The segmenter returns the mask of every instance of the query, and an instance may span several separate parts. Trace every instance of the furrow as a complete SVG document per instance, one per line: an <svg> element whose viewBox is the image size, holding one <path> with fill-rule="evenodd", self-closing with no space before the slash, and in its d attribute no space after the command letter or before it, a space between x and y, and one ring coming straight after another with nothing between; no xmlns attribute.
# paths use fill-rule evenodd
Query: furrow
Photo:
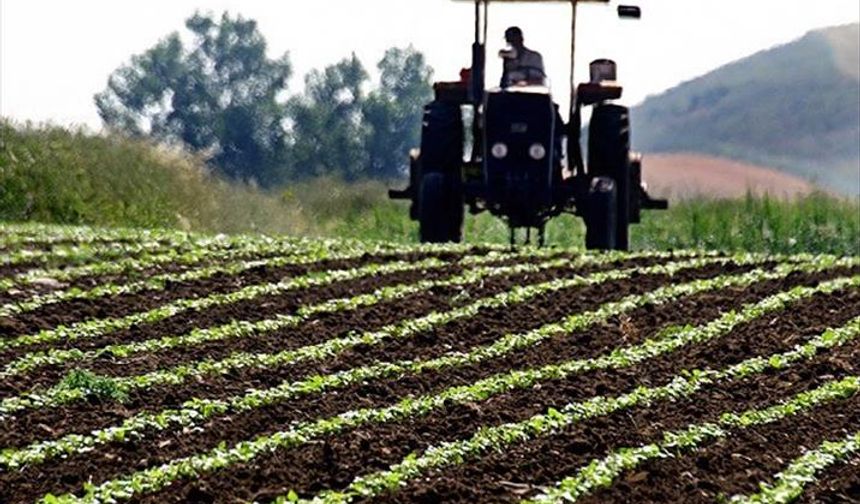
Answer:
<svg viewBox="0 0 860 504"><path fill-rule="evenodd" d="M575 423L558 431L500 451L493 450L467 464L455 465L431 472L394 493L386 494L372 501L390 504L412 502L437 497L439 501L454 503L486 502L496 504L518 503L523 497L553 486L559 480L577 471L595 458L601 458L616 448L653 443L665 432L683 428L690 424L716 420L727 409L747 409L767 406L781 399L813 389L827 381L857 374L860 367L840 364L841 360L860 356L860 342L856 338L837 347L824 349L789 366L737 379L719 381L702 388L692 395L639 405ZM708 464L694 453L681 469L667 474L662 468L672 460L655 461L625 474L613 487L584 498L588 503L627 502L708 502L718 501L719 493L713 483L720 479L720 468L713 467L712 481L697 480L689 474ZM619 391L612 389L593 391L589 394L556 395L561 400L539 409L530 405L510 420L488 418L487 427L521 420L571 402L588 400L596 395L616 397L627 393L642 385L659 386L671 383L665 379L653 380L648 377L639 382L632 382ZM724 369L704 360L702 367L679 367L683 371L666 377L670 380L696 369ZM437 443L468 438L476 432L474 426L469 433L439 437ZM355 458L338 459L340 470L347 473ZM384 463L376 463L375 469L385 469ZM330 484L328 488L342 488L341 484ZM827 414L824 418L845 421ZM758 355L766 358L775 354Z"/></svg>
<svg viewBox="0 0 860 504"><path fill-rule="evenodd" d="M120 258L147 253L162 253L177 248L191 248L191 243L163 243L155 241L144 241L146 242L93 244L89 245L58 245L46 250L18 249L0 255L0 278L18 275L29 269L33 269L46 265L73 265Z"/></svg>
<svg viewBox="0 0 860 504"><path fill-rule="evenodd" d="M846 403L824 407L813 415L798 416L736 432L730 437L669 458L648 461L634 470L627 472L612 486L598 490L582 499L583 503L596 504L633 501L643 504L669 502L710 503L727 499L736 492L755 492L758 488L754 483L767 479L784 465L785 461L798 457L806 446L815 446L829 438L840 437L860 425L860 396ZM718 412L735 407L736 398L741 397L741 407L752 408L762 404L762 397L769 403L789 394L809 390L825 380L839 379L856 374L860 369L855 363L860 356L860 345L854 342L846 347L816 357L810 363L787 372L769 373L753 383L741 385L737 391L728 390L723 397L712 395L699 399L710 412L706 415L683 414L690 418L685 424L668 414L668 422L659 424L660 431L625 442L613 443L611 449L649 444L659 440L663 431L682 429L687 425L718 420ZM602 457L611 450L595 453L576 467L567 466L564 471L556 472L556 478L577 471L595 456ZM681 405L688 412L697 406L688 401ZM553 485L552 481L542 478L544 484Z"/></svg>
<svg viewBox="0 0 860 504"><path fill-rule="evenodd" d="M561 428L594 416L591 410L603 415L658 400L681 397L676 387L680 379L688 395L697 391L702 384L710 383L718 372L708 371L701 374L707 381L683 381L684 372L668 386L652 388L641 387L614 400L601 396L581 403L573 403L561 409L561 416L556 412L536 415L528 420L479 430L472 438L442 444L425 450L421 456L412 457L386 471L358 478L344 491L332 491L324 494L322 500L328 502L348 502L360 497L367 497L394 490L432 470L463 464L491 450L507 450L512 446L538 437L552 434ZM624 369L654 357L659 353L668 354L682 347L718 338L746 320L751 320L773 311L781 311L787 302L797 302L807 296L795 297L802 292L809 293L817 289L801 288L773 296L759 303L749 305L740 312L730 312L706 325L681 331L669 329L656 338L636 346L620 348L595 359L579 360L537 369L513 372L514 377L517 373L526 384L523 388L530 387L539 381L564 378L596 369ZM812 347L817 347L824 341L852 339L860 332L860 319L854 319L834 337L827 333ZM751 363L766 367L770 361L765 358L756 358L723 371L730 377L750 368ZM821 286L826 291L844 282L837 280ZM860 276L853 280L855 286L860 286ZM801 356L805 354L797 350L790 355ZM693 379L698 379L699 372L692 372ZM542 426L535 431L535 425Z"/></svg>
<svg viewBox="0 0 860 504"><path fill-rule="evenodd" d="M288 350L273 354L235 353L223 360L205 360L164 370L157 370L143 375L114 379L124 391L167 384L178 384L193 378L230 373L237 369L252 367L263 369L309 360L314 360L359 344L367 345L387 339L391 336L383 330L369 335L351 335L326 341L316 345ZM538 265L527 264L497 268L479 268L451 278L439 280L424 281L412 286L405 286L389 291L395 299L403 292L414 290L429 290L445 286L463 286L477 283L488 277L538 271L560 265L562 260L557 260ZM0 404L0 418L26 409L39 408L82 399L88 395L86 391L56 387L44 392L38 392L5 399ZM299 320L296 316L282 316L250 324L235 323L193 333L188 338L223 339L263 334L294 327ZM510 293L501 294L455 311L453 315L446 313L448 319L465 317L475 313L490 301L497 305L523 301L544 292L556 290L563 287L585 283L580 276L542 284L539 288L521 287ZM402 332L413 332L419 328L427 328L429 318L431 325L442 321L443 316L436 312L415 321L409 321ZM613 255L595 257L585 256L573 262L568 266L572 269L616 260ZM618 277L620 273L610 272L589 277L593 283L605 281ZM707 262L719 262L723 259L706 259L686 262L692 267ZM373 303L380 297L375 294L361 297L362 303ZM337 309L344 303L336 302L330 309ZM629 270L623 275L629 275L633 270Z"/></svg>
<svg viewBox="0 0 860 504"><path fill-rule="evenodd" d="M275 319L264 320L256 324L243 321L237 321L210 329L200 329L184 335L174 335L132 343L111 344L95 350L83 351L78 349L56 350L27 354L6 365L0 373L0 381L29 373L42 367L58 365L107 357L127 358L137 354L182 348L209 342L245 337L256 334L276 321L283 328L293 327L317 315L354 309L401 297L413 292L427 288L427 284L436 284L430 281L409 285L402 284L346 298L330 299L318 304L301 306L294 315L282 315ZM351 270L337 270L303 276L275 284L270 284L240 291L232 298L234 302L249 297L272 296L294 290L325 286L334 283L405 272L430 271L444 267L448 264L435 258L417 262L396 262L379 265L375 264ZM493 256L477 261L467 261L466 264L496 261L500 259Z"/></svg>
<svg viewBox="0 0 860 504"><path fill-rule="evenodd" d="M95 319L119 319L145 312L185 299L196 299L234 291L249 285L279 281L285 277L316 271L336 269L348 269L365 264L399 260L413 261L434 257L444 260L457 260L462 254L434 253L415 251L396 252L385 246L378 247L375 252L363 247L356 249L345 249L335 242L322 242L309 249L299 249L296 253L258 260L234 262L197 268L178 274L160 275L141 281L103 285L90 290L73 289L42 296L38 302L26 303L21 312L12 317L0 317L0 333L14 334L18 337L35 332L56 329L65 330L70 325ZM338 256L346 256L350 259L332 259Z"/></svg>
<svg viewBox="0 0 860 504"><path fill-rule="evenodd" d="M211 347L225 356L235 353L234 347L243 346L259 348L258 339L270 337L272 330L288 331L320 317L329 319L362 311L370 313L380 304L395 302L443 287L450 286L452 281L467 276L475 283L483 279L498 276L500 272L521 273L525 272L538 273L562 269L578 262L567 259L550 260L542 263L501 266L511 260L494 253L486 256L469 256L458 262L440 267L437 259L414 262L373 265L347 271L332 271L273 284L278 289L270 289L264 297L256 296L250 299L260 301L256 304L235 301L221 319L210 310L202 314L216 317L212 326L199 325L188 332L165 336L153 331L137 331L132 342L114 343L88 350L78 348L53 350L28 354L7 365L0 378L22 377L39 378L35 383L45 387L56 383L72 365L106 376L133 376L193 361L208 353ZM0 385L0 391L20 390L27 386L18 378L14 389ZM293 342L279 339L275 345L278 349L296 346ZM300 288L303 295L283 296ZM249 314L239 321L234 318L236 313ZM308 294L303 292L311 287L317 287Z"/></svg>
<svg viewBox="0 0 860 504"><path fill-rule="evenodd" d="M815 481L805 486L803 494L796 500L799 504L844 503L850 503L860 499L860 454L856 454L820 473Z"/></svg>
<svg viewBox="0 0 860 504"><path fill-rule="evenodd" d="M856 431L841 440L828 440L794 460L782 471L773 477L773 483L760 482L760 492L748 495L735 495L729 501L734 504L787 504L794 501L802 495L807 485L815 482L818 476L827 469L846 460L854 454L860 452L860 431Z"/></svg>
<svg viewBox="0 0 860 504"><path fill-rule="evenodd" d="M665 433L660 442L640 446L617 449L607 456L593 461L576 474L561 481L557 486L534 498L523 502L529 504L543 504L557 502L573 502L597 489L610 486L621 474L656 458L669 457L695 449L706 443L731 436L733 432L772 423L798 415L832 401L844 401L855 396L860 389L860 377L852 376L839 380L830 382L811 391L799 394L791 399L765 409L755 409L739 412L725 412L718 421L691 425L684 429Z"/></svg>
<svg viewBox="0 0 860 504"><path fill-rule="evenodd" d="M164 231L142 230L76 228L57 226L13 226L0 229L0 249L16 249L24 247L50 247L63 244L74 244L83 245L104 244L112 242L120 243L149 242L153 241L169 243L192 242L200 240L209 240L206 236L177 231Z"/></svg>
<svg viewBox="0 0 860 504"><path fill-rule="evenodd" d="M187 399L221 399L247 394L249 382L257 389L263 390L320 373L334 372L320 368L320 361L306 359L302 362L275 367L238 367L228 372L197 376L190 379L148 387L137 387L128 390L128 398L121 410L117 410L115 401L79 401L52 408L42 408L15 415L5 422L6 433L0 436L0 446L20 446L34 442L33 432L27 425L37 424L51 426L51 434L45 439L54 439L72 432L85 432L105 428L144 411L181 408ZM505 292L516 286L538 285L561 275L569 278L598 268L588 267L581 269L561 269L514 275L499 275L483 279L475 284L433 289L427 293L389 304L382 308L372 308L316 319L313 323L267 336L264 347L274 347L274 354L281 354L329 340L352 335L352 327L358 327L370 335L389 325L404 325L434 312L444 313ZM517 326L529 328L545 323L538 313L532 313L528 321L521 321ZM648 284L655 286L667 282L663 277L650 277ZM699 277L691 273L681 273L678 278L682 281ZM575 300L580 289L562 292ZM485 318L495 311L481 311L480 318ZM541 305L549 300L549 296L539 297ZM101 370L114 371L102 365ZM615 291L610 284L605 290ZM524 306L512 304L511 309ZM719 267L708 267L711 272ZM251 354L261 353L252 349ZM619 265L613 261L610 267ZM218 363L220 359L208 359Z"/></svg>
<svg viewBox="0 0 860 504"><path fill-rule="evenodd" d="M431 444L468 438L481 427L518 421L571 402L584 401L594 396L620 396L642 385L653 386L669 383L674 377L696 369L721 369L752 358L782 353L804 344L829 326L838 327L860 314L860 290L813 297L794 306L785 313L774 313L740 327L719 338L697 345L692 345L630 367L599 370L541 383L539 387L513 391L490 400L486 405L465 405L446 408L420 420L406 420L395 424L361 429L321 441L337 465L327 466L319 447L279 452L277 459L264 461L271 467L280 467L286 456L303 462L289 464L292 469L279 480L301 492L318 491L307 483L320 479L327 485L322 488L342 489L346 484L337 474L363 475L369 462L376 471L388 467L414 451L422 451ZM549 485L611 447L650 442L664 430L678 428L719 413L729 400L742 406L773 400L774 396L806 390L820 379L859 373L860 368L850 363L857 361L860 342L855 340L835 351L828 351L785 372L768 372L750 383L736 382L712 387L696 396L639 407L574 425L567 430L498 452L491 452L468 464L439 468L381 500L402 503L428 498L446 502L516 502L523 495L516 492L527 486ZM555 355L537 362L557 362ZM301 470L314 472L308 478L303 477ZM361 439L375 440L362 446ZM411 432L423 433L418 439ZM671 485L661 489L670 493Z"/></svg>
<svg viewBox="0 0 860 504"><path fill-rule="evenodd" d="M178 459L158 467L150 468L88 489L86 498L97 501L111 499L126 499L136 495L155 492L180 479L201 476L232 465L249 461L276 450L300 445L322 436L336 434L345 430L373 423L383 423L409 417L425 415L448 404L482 401L494 395L516 388L531 387L541 381L594 368L609 367L625 367L660 354L670 352L682 346L717 337L743 321L759 317L766 313L780 311L791 304L819 293L833 292L860 285L860 276L823 283L815 288L799 288L773 296L736 314L732 313L705 327L676 332L638 346L619 350L598 359L570 362L563 365L537 370L513 372L467 386L455 387L438 394L416 398L408 398L394 406L378 409L374 408L350 411L334 417L297 425L288 430L263 436L228 447L220 447L205 453ZM65 496L71 503L77 499L72 496Z"/></svg>
<svg viewBox="0 0 860 504"><path fill-rule="evenodd" d="M119 426L93 432L89 437L68 436L59 440L33 444L20 452L9 451L10 459L0 458L0 466L14 459L14 465L38 463L60 454L70 454L106 441L115 442L131 438L138 439L148 431L163 431L169 429L190 429L217 416L256 410L307 395L314 395L380 379L397 379L408 374L417 375L431 371L439 372L466 365L473 365L535 345L550 335L550 331L538 332L522 335L509 334L491 345L476 348L467 354L451 353L435 360L409 361L383 363L351 369L325 376L314 376L298 382L286 381L267 390L258 390L223 400L196 400L186 403L181 409L163 411L157 414L145 413L128 419ZM800 269L787 266L778 271L765 273L760 271L738 276L722 277L659 289L646 295L628 297L620 302L609 302L599 309L568 320L564 328L584 329L614 316L644 305L659 305L701 292L730 287L741 287L776 277L783 277Z"/></svg>
<svg viewBox="0 0 860 504"><path fill-rule="evenodd" d="M54 345L59 342L72 342L103 337L122 330L138 327L142 324L152 324L188 312L200 312L211 308L259 298L295 288L297 280L289 279L284 281L250 285L226 292L218 292L200 297L188 298L181 298L146 311L118 317L88 320L41 331L37 333L22 335L5 340L0 340L0 355L9 350L40 345ZM319 262L348 262L358 260L368 254L364 249L353 250L349 249L341 250L333 247L329 249L308 249L305 253L295 252L287 256L277 257L260 266L274 267L310 265ZM307 281L314 284L325 278L330 278L335 281L352 273L322 271L316 274L306 275ZM380 255L381 258L397 259L399 255L409 253L405 251L394 251L394 255ZM489 257L500 258L499 254L493 253ZM250 264L249 268L260 267Z"/></svg>
<svg viewBox="0 0 860 504"><path fill-rule="evenodd" d="M304 249L299 249L285 256L249 261L245 260L235 261L226 264L209 266L177 274L158 275L144 281L139 281L128 283L116 283L104 285L88 290L73 289L41 295L34 296L27 300L14 303L8 303L0 307L0 318L34 311L40 308L57 303L78 299L92 300L112 296L136 293L146 291L162 290L173 284L206 279L218 275L236 275L249 269L268 267L272 268L294 263L296 258L306 258L315 256L331 250L334 243L328 243L321 246Z"/></svg>
<svg viewBox="0 0 860 504"><path fill-rule="evenodd" d="M218 237L208 242L197 242L193 247L183 246L164 251L148 251L143 257L129 257L135 253L132 246L128 254L118 259L79 266L32 270L7 278L0 279L0 294L12 295L8 291L19 291L25 288L44 285L48 281L52 284L60 286L86 278L114 275L125 275L136 272L142 272L167 265L190 266L207 260L212 261L250 259L256 256L265 257L294 253L304 247L296 243L275 246L268 244L261 246L252 246L245 241Z"/></svg>

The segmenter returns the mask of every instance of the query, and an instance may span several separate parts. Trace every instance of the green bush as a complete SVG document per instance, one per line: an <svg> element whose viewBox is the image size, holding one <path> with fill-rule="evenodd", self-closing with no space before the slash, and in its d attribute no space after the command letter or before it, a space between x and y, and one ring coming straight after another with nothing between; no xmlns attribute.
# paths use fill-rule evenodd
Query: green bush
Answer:
<svg viewBox="0 0 860 504"><path fill-rule="evenodd" d="M35 221L66 224L83 224L104 226L185 228L191 230L236 232L259 230L273 232L289 232L288 216L284 215L280 199L249 187L226 182L208 173L202 161L185 153L114 135L104 136L89 134L82 130L69 130L48 126L16 126L4 120L0 124L0 219L10 221Z"/></svg>

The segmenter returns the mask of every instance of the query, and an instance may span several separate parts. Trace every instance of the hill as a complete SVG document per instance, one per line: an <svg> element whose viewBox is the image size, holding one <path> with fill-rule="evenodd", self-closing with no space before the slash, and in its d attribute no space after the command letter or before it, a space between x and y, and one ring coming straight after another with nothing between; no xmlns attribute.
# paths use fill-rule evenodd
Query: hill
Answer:
<svg viewBox="0 0 860 504"><path fill-rule="evenodd" d="M860 52L860 25L854 24L811 32L797 41L761 52L733 63L646 100L633 113L636 149L646 152L697 152L774 167L847 194L860 194Z"/></svg>

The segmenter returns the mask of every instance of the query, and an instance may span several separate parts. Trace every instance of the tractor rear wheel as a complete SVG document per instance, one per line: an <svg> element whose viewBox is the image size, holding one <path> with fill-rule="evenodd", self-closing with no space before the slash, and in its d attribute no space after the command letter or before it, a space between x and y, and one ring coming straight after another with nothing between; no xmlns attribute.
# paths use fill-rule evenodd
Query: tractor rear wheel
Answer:
<svg viewBox="0 0 860 504"><path fill-rule="evenodd" d="M615 242L615 248L619 250L629 250L629 229L632 211L632 198L638 194L633 186L633 176L630 155L630 133L629 110L624 106L603 104L594 108L589 131L589 174L598 177L611 177L615 182L617 197L617 224Z"/></svg>
<svg viewBox="0 0 860 504"><path fill-rule="evenodd" d="M420 239L422 243L444 243L449 242L458 243L462 242L462 232L464 217L464 206L462 192L462 188L459 183L452 175L439 172L423 173L418 204Z"/></svg>
<svg viewBox="0 0 860 504"><path fill-rule="evenodd" d="M587 209L585 217L586 231L586 249L591 250L615 250L617 246L616 240L617 232L617 188L613 179L608 177L597 177L592 180L587 202Z"/></svg>

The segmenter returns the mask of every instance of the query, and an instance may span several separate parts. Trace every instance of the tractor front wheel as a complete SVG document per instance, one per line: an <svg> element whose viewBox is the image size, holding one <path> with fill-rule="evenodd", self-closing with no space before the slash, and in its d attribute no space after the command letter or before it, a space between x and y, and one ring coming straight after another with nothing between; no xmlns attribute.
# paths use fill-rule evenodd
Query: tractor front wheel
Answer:
<svg viewBox="0 0 860 504"><path fill-rule="evenodd" d="M420 239L422 243L444 243L449 242L458 243L462 241L462 230L464 218L464 206L461 186L453 176L438 172L424 173L421 180L420 192L418 204Z"/></svg>
<svg viewBox="0 0 860 504"><path fill-rule="evenodd" d="M615 250L617 235L617 213L618 209L617 198L617 187L614 180L609 177L596 177L592 181L588 196L585 218L586 230L586 249L591 250Z"/></svg>

